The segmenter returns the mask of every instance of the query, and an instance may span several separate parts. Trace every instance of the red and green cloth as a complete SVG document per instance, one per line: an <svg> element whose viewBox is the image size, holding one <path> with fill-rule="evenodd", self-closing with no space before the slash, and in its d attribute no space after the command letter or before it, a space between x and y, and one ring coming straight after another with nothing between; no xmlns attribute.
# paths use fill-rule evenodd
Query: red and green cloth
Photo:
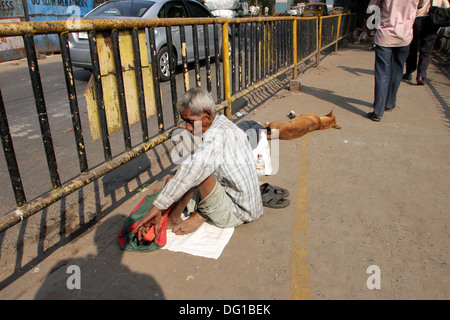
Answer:
<svg viewBox="0 0 450 320"><path fill-rule="evenodd" d="M141 241L139 241L136 235L133 231L143 219L153 206L153 202L159 193L160 192L154 192L143 199L131 213L127 218L118 237L119 241L119 245L122 250L137 252L150 252L159 249L165 245L167 241L166 232L167 222L167 218L171 208L163 211L160 222L159 228L158 237L155 236L154 227L153 225Z"/></svg>

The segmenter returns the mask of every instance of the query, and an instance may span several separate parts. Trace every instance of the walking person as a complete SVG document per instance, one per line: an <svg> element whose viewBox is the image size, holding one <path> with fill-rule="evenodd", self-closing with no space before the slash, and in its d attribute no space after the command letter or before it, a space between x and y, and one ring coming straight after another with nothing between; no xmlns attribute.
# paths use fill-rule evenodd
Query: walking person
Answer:
<svg viewBox="0 0 450 320"><path fill-rule="evenodd" d="M368 113L367 117L373 121L380 122L385 111L392 111L396 105L396 100L398 91L403 75L403 68L406 59L409 53L409 46L413 37L413 26L419 4L422 0L371 0L368 6L375 5L380 7L381 11L379 28L376 30L375 37L376 51L375 66L375 94L373 106L375 111Z"/></svg>
<svg viewBox="0 0 450 320"><path fill-rule="evenodd" d="M436 6L444 8L449 8L449 4L448 0L424 0L419 5L416 18L413 27L413 39L410 46L410 50L406 62L406 72L403 76L403 79L408 80L412 80L412 73L417 70L416 80L418 85L423 85L426 78L428 67L439 27L433 24L429 14L431 6Z"/></svg>

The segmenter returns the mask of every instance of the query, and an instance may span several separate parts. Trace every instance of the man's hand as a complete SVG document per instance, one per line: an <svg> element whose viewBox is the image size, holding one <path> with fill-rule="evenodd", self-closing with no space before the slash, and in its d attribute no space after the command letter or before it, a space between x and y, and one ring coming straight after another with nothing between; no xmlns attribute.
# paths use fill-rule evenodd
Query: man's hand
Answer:
<svg viewBox="0 0 450 320"><path fill-rule="evenodd" d="M141 241L153 225L154 227L155 235L158 236L159 226L162 213L162 211L158 209L158 208L154 206L147 214L144 218L137 226L134 231L134 232L137 236L139 241Z"/></svg>

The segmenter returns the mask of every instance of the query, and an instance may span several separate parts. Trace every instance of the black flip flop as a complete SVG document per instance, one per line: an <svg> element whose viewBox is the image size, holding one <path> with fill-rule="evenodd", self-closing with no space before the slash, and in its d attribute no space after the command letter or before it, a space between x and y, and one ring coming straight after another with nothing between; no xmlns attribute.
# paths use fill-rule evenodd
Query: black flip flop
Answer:
<svg viewBox="0 0 450 320"><path fill-rule="evenodd" d="M261 185L260 188L262 194L269 193L270 193L277 197L284 197L282 198L289 196L289 191L286 189L268 184L269 183L265 183Z"/></svg>
<svg viewBox="0 0 450 320"><path fill-rule="evenodd" d="M283 208L287 207L290 203L290 201L289 200L279 196L277 196L269 192L265 192L267 193L262 194L262 198L263 206L273 208Z"/></svg>

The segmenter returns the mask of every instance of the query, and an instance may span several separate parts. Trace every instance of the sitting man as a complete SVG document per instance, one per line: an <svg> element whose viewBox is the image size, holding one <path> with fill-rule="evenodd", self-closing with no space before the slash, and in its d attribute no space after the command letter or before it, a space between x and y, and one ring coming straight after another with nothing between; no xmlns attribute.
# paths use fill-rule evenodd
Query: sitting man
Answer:
<svg viewBox="0 0 450 320"><path fill-rule="evenodd" d="M223 115L216 115L214 101L210 94L203 89L196 87L186 92L177 103L177 110L186 124L186 128L189 132L194 133L194 122L196 129L201 127L202 141L195 149L193 155L184 159L176 173L166 184L153 203L153 207L135 229L136 236L141 240L152 226L155 226L155 233L157 236L162 211L172 206L171 211L168 216L167 227L178 235L188 234L196 230L204 222L209 219L219 227L235 227L245 222L253 221L262 215L263 211L261 196L255 164L251 147L245 133ZM189 218L184 220L180 217L186 207L191 207L192 203L196 203Z"/></svg>

